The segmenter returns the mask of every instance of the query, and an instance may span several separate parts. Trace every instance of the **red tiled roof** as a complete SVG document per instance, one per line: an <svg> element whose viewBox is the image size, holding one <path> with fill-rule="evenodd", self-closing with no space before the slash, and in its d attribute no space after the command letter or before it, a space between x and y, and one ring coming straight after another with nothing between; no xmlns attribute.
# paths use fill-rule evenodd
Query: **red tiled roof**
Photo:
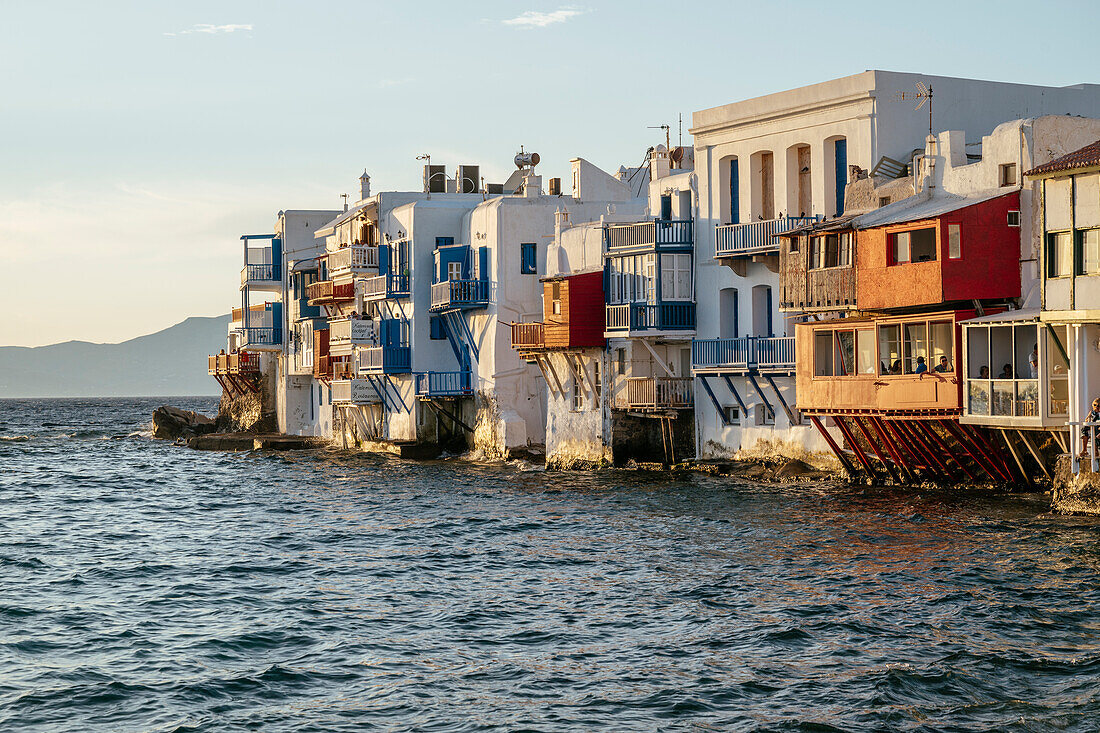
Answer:
<svg viewBox="0 0 1100 733"><path fill-rule="evenodd" d="M1024 175L1031 176L1070 170L1093 166L1100 165L1100 140L1028 171Z"/></svg>

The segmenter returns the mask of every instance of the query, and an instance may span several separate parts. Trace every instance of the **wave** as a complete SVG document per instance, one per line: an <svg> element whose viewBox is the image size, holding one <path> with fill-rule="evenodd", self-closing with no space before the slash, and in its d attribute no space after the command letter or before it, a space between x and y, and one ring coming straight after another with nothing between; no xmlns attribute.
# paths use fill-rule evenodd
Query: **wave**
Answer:
<svg viewBox="0 0 1100 733"><path fill-rule="evenodd" d="M8 436L0 435L0 442L26 442L31 440L33 436L23 435L14 435Z"/></svg>

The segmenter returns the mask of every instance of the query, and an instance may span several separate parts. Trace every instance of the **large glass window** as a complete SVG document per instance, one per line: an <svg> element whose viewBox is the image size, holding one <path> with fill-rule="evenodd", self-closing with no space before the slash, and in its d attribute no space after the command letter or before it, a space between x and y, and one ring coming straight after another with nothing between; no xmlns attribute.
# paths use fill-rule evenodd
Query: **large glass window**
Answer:
<svg viewBox="0 0 1100 733"><path fill-rule="evenodd" d="M905 373L918 373L927 371L929 367L927 362L928 356L927 323L905 324L904 329L904 369Z"/></svg>
<svg viewBox="0 0 1100 733"><path fill-rule="evenodd" d="M970 326L966 327L967 347L967 363L966 380L967 410L969 414L1008 417L1039 417L1038 344L1038 327L1035 323L1023 324L1004 323L987 326Z"/></svg>
<svg viewBox="0 0 1100 733"><path fill-rule="evenodd" d="M875 340L874 329L860 329L856 331L857 365L859 374L876 374L875 355Z"/></svg>
<svg viewBox="0 0 1100 733"><path fill-rule="evenodd" d="M845 376L854 374L855 370L854 366L855 346L854 331L837 331L835 340L836 354L834 362L837 375Z"/></svg>
<svg viewBox="0 0 1100 733"><path fill-rule="evenodd" d="M930 347L929 351L930 357L929 369L941 373L947 373L955 371L953 346L954 332L953 322L948 321L940 321L929 324Z"/></svg>
<svg viewBox="0 0 1100 733"><path fill-rule="evenodd" d="M1072 258L1072 242L1070 232L1048 233L1046 246L1047 266L1047 276L1051 278L1070 276L1071 272Z"/></svg>
<svg viewBox="0 0 1100 733"><path fill-rule="evenodd" d="M1078 259L1077 270L1077 275L1093 275L1100 274L1100 228L1076 231Z"/></svg>
<svg viewBox="0 0 1100 733"><path fill-rule="evenodd" d="M905 232L900 232L889 235L889 243L891 250L891 259L893 264L900 264L910 262L932 261L937 260L936 229L933 227Z"/></svg>
<svg viewBox="0 0 1100 733"><path fill-rule="evenodd" d="M880 374L902 374L902 368L900 342L900 325L886 325L879 327L879 348Z"/></svg>
<svg viewBox="0 0 1100 733"><path fill-rule="evenodd" d="M1069 398L1068 383L1069 367L1066 348L1068 333L1068 326L1057 326L1046 330L1046 362L1047 380L1050 396L1048 408L1051 416L1061 416L1068 414L1068 402Z"/></svg>
<svg viewBox="0 0 1100 733"><path fill-rule="evenodd" d="M853 263L852 240L853 236L851 232L846 232L839 235L840 239L839 250L839 266L851 266Z"/></svg>
<svg viewBox="0 0 1100 733"><path fill-rule="evenodd" d="M814 368L814 376L833 376L833 358L834 354L833 339L833 333L831 330L815 331Z"/></svg>
<svg viewBox="0 0 1100 733"><path fill-rule="evenodd" d="M671 300L690 300L692 296L691 289L691 254L661 254L661 299L666 301Z"/></svg>

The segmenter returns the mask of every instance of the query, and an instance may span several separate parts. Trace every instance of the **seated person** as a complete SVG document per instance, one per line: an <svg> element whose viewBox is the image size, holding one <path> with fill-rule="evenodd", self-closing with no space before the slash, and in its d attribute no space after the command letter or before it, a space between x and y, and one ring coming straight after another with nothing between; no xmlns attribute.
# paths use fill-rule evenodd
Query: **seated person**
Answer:
<svg viewBox="0 0 1100 733"><path fill-rule="evenodd" d="M922 374L928 371L928 368L924 356L918 356L916 359L916 365L914 369L914 374Z"/></svg>
<svg viewBox="0 0 1100 733"><path fill-rule="evenodd" d="M1001 379L1013 379L1013 370L1011 364L1005 364L1001 373L998 378Z"/></svg>
<svg viewBox="0 0 1100 733"><path fill-rule="evenodd" d="M902 374L902 368L901 359L894 361L890 369L890 374Z"/></svg>
<svg viewBox="0 0 1100 733"><path fill-rule="evenodd" d="M1087 453L1089 449L1089 442L1090 436L1096 439L1100 439L1097 428L1085 425L1082 429L1082 446L1081 450L1082 454ZM1100 398L1095 398L1092 403L1091 410L1084 418L1084 423L1100 422Z"/></svg>
<svg viewBox="0 0 1100 733"><path fill-rule="evenodd" d="M948 373L952 371L946 356L941 356L938 364L933 370L939 373Z"/></svg>
<svg viewBox="0 0 1100 733"><path fill-rule="evenodd" d="M978 379L990 379L990 374L988 366L981 366L979 372Z"/></svg>

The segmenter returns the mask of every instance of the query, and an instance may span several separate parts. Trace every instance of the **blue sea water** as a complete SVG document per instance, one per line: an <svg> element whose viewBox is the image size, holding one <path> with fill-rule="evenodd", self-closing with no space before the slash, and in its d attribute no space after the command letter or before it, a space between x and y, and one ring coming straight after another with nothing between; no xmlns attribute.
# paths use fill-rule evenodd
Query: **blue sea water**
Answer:
<svg viewBox="0 0 1100 733"><path fill-rule="evenodd" d="M1048 516L1045 497L862 490L825 484L760 485L698 475L550 473L526 464L476 464L457 459L423 463L328 451L229 454L197 452L148 439L151 409L165 402L212 412L214 400L120 400L0 400L0 731L725 730L1025 730L1094 731L1100 728L1100 525L1094 520Z"/></svg>

